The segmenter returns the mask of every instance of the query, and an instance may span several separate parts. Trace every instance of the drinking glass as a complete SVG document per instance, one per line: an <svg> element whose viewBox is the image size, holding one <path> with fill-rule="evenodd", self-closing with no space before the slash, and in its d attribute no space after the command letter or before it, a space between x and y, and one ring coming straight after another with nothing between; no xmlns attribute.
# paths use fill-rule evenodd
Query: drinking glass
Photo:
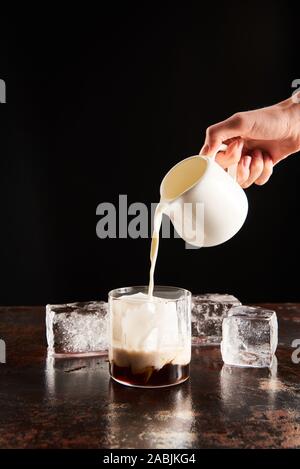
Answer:
<svg viewBox="0 0 300 469"><path fill-rule="evenodd" d="M155 388L169 386L181 383L189 378L189 367L191 356L191 294L187 289L167 286L154 286L153 296L148 296L148 286L135 286L115 289L109 292L109 365L110 375L115 381L130 386Z"/></svg>

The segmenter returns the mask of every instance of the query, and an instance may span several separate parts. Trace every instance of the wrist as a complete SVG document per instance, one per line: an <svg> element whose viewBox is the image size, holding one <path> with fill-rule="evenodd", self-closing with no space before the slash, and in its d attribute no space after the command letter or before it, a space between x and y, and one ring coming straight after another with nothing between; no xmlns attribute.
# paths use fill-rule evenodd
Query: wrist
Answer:
<svg viewBox="0 0 300 469"><path fill-rule="evenodd" d="M295 151L300 150L300 92L297 92L291 96L291 97L277 105L280 109L281 117L286 123L286 128L290 130L288 132L290 137L295 143L296 148Z"/></svg>

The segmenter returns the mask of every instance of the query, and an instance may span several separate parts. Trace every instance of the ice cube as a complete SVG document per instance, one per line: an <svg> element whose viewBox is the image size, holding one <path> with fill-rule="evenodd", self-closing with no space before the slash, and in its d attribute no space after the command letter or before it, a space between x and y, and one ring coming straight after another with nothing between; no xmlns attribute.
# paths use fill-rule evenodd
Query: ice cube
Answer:
<svg viewBox="0 0 300 469"><path fill-rule="evenodd" d="M192 295L192 343L196 345L203 344L220 344L222 337L222 321L232 307L241 305L240 301L232 295L226 294L211 294L196 295Z"/></svg>
<svg viewBox="0 0 300 469"><path fill-rule="evenodd" d="M278 342L278 327L276 313L273 311L259 307L239 306L231 309L228 314L228 317L223 320L221 350L222 356L224 363L230 365L252 367L271 367Z"/></svg>
<svg viewBox="0 0 300 469"><path fill-rule="evenodd" d="M48 352L55 355L66 354L90 354L90 355L106 353L108 348L108 334L107 303L100 301L92 301L88 302L80 302L57 305L51 305L49 303L46 307L46 330L48 346Z"/></svg>
<svg viewBox="0 0 300 469"><path fill-rule="evenodd" d="M129 349L149 351L147 350L154 350L163 346L168 346L178 342L178 327L176 307L175 302L153 296L150 300L147 294L140 293L136 294L122 296L112 303L113 313L113 340L116 345L120 345Z"/></svg>

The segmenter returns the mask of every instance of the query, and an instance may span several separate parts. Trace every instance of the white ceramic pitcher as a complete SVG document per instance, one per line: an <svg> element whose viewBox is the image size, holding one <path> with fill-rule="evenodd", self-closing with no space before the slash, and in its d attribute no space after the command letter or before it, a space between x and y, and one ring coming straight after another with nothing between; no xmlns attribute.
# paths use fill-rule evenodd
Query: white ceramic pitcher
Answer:
<svg viewBox="0 0 300 469"><path fill-rule="evenodd" d="M178 234L188 243L200 247L205 247L218 245L228 240L236 234L242 226L246 218L248 210L248 202L245 192L236 181L237 165L231 166L227 172L215 162L215 157L218 152L227 148L223 144L213 156L203 156L199 155L186 158L174 166L165 176L160 187L161 201L164 205L164 211L170 218Z"/></svg>

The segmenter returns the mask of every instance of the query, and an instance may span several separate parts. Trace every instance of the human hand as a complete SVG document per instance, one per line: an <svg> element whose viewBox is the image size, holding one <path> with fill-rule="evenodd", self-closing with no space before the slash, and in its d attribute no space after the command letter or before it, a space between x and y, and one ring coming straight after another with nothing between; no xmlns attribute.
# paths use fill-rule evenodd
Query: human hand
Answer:
<svg viewBox="0 0 300 469"><path fill-rule="evenodd" d="M237 180L242 187L246 188L253 184L261 185L267 182L273 171L273 166L286 157L300 150L300 104L292 97L287 100L272 106L252 111L240 112L221 122L211 126L207 130L205 143L200 153L204 155L213 154L223 142L229 146L225 152L219 152L216 157L216 161L225 169L232 165L238 163Z"/></svg>

